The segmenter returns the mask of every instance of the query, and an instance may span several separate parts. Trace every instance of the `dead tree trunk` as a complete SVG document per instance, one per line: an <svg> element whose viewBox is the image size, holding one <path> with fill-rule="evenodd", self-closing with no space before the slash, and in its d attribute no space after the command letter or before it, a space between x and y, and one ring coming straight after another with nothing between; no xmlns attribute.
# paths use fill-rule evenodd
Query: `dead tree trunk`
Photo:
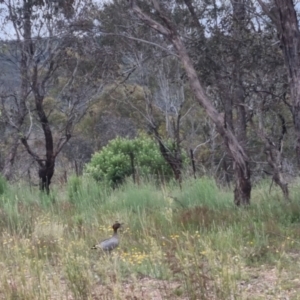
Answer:
<svg viewBox="0 0 300 300"><path fill-rule="evenodd" d="M223 138L227 150L233 159L236 172L236 179L237 181L234 201L236 205L241 205L250 204L251 190L250 171L248 163L248 157L244 150L233 133L230 128L228 128L223 114L218 113L218 112L206 95L202 87L192 62L182 41L178 34L175 26L166 14L161 9L157 1L156 0L152 0L152 3L160 19L165 25L164 26L153 19L147 14L143 12L134 0L130 0L131 6L134 13L146 24L170 40L175 48L185 70L192 90L198 103L204 108L207 114L215 124L219 133Z"/></svg>

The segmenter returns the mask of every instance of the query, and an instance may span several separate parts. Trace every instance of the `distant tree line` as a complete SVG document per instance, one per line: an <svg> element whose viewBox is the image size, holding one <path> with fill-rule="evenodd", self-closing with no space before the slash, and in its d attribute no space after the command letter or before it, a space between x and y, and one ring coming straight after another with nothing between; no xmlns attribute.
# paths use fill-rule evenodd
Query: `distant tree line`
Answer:
<svg viewBox="0 0 300 300"><path fill-rule="evenodd" d="M2 77L1 106L2 136L11 145L2 152L3 162L2 174L8 179L12 178L15 162L22 146L37 165L41 188L49 192L49 188L59 153L76 161L81 157L85 164L93 152L99 150L111 139L119 135L132 138L141 130L156 141L161 154L179 184L185 175L183 156L189 155L196 175L208 174L224 184L234 183L234 201L236 205L250 204L252 183L266 176L271 176L273 182L281 188L285 199L289 199L288 181L298 175L300 163L300 61L299 56L300 38L296 7L292 0L250 0L214 1L183 0L119 1L115 0L104 4L88 1L68 1L63 5L55 1L10 1L5 7L7 16L2 22L12 24L14 35L2 43L0 54L2 61L13 63L18 78L13 88L7 88ZM88 152L83 159L82 150L69 155L68 144L72 136L78 145L89 144Z"/></svg>

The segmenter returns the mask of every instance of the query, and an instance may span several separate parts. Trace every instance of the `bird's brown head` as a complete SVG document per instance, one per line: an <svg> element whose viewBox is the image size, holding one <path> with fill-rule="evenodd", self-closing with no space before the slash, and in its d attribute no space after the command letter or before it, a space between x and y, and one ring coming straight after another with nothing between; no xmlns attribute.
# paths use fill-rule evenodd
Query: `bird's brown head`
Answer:
<svg viewBox="0 0 300 300"><path fill-rule="evenodd" d="M114 232L118 232L117 231L122 225L122 224L116 221L113 225L112 227L114 231Z"/></svg>

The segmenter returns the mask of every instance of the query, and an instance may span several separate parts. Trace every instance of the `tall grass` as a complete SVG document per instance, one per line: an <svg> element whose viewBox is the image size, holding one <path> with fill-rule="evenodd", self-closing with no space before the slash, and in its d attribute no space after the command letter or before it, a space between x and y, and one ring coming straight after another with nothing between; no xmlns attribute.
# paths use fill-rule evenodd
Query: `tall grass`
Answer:
<svg viewBox="0 0 300 300"><path fill-rule="evenodd" d="M0 299L123 299L207 299L275 299L279 298L298 299L299 287L297 283L300 247L300 207L298 186L292 187L292 200L287 204L276 189L269 193L269 182L254 188L252 205L246 208L236 208L233 204L232 191L218 188L214 181L207 177L185 181L181 189L174 183L160 185L150 180L143 180L137 185L128 180L125 184L114 190L87 177L72 177L66 187L53 187L50 195L43 194L22 184L12 186L1 182L0 205L0 265ZM95 242L110 235L112 223L117 220L126 224L120 233L122 239L119 247L110 256L90 249Z"/></svg>

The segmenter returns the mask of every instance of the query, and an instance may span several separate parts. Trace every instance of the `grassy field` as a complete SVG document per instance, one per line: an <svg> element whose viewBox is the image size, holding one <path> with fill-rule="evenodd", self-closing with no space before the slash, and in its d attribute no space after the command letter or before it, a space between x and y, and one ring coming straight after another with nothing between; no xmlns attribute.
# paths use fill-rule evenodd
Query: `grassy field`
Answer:
<svg viewBox="0 0 300 300"><path fill-rule="evenodd" d="M104 187L89 179L72 177L67 186L53 186L52 194L48 196L21 184L10 186L0 181L0 230L1 234L0 255L0 299L300 299L300 186L295 183L291 188L291 202L287 203L282 200L280 192L274 188L269 195L269 182L254 187L251 207L237 209L233 204L232 191L218 188L214 182L207 178L185 181L181 191L174 183L164 187L147 181L134 186L130 181L114 191ZM90 249L96 242L111 235L111 226L116 220L126 223L121 234L121 245L110 255L104 255L99 251Z"/></svg>

